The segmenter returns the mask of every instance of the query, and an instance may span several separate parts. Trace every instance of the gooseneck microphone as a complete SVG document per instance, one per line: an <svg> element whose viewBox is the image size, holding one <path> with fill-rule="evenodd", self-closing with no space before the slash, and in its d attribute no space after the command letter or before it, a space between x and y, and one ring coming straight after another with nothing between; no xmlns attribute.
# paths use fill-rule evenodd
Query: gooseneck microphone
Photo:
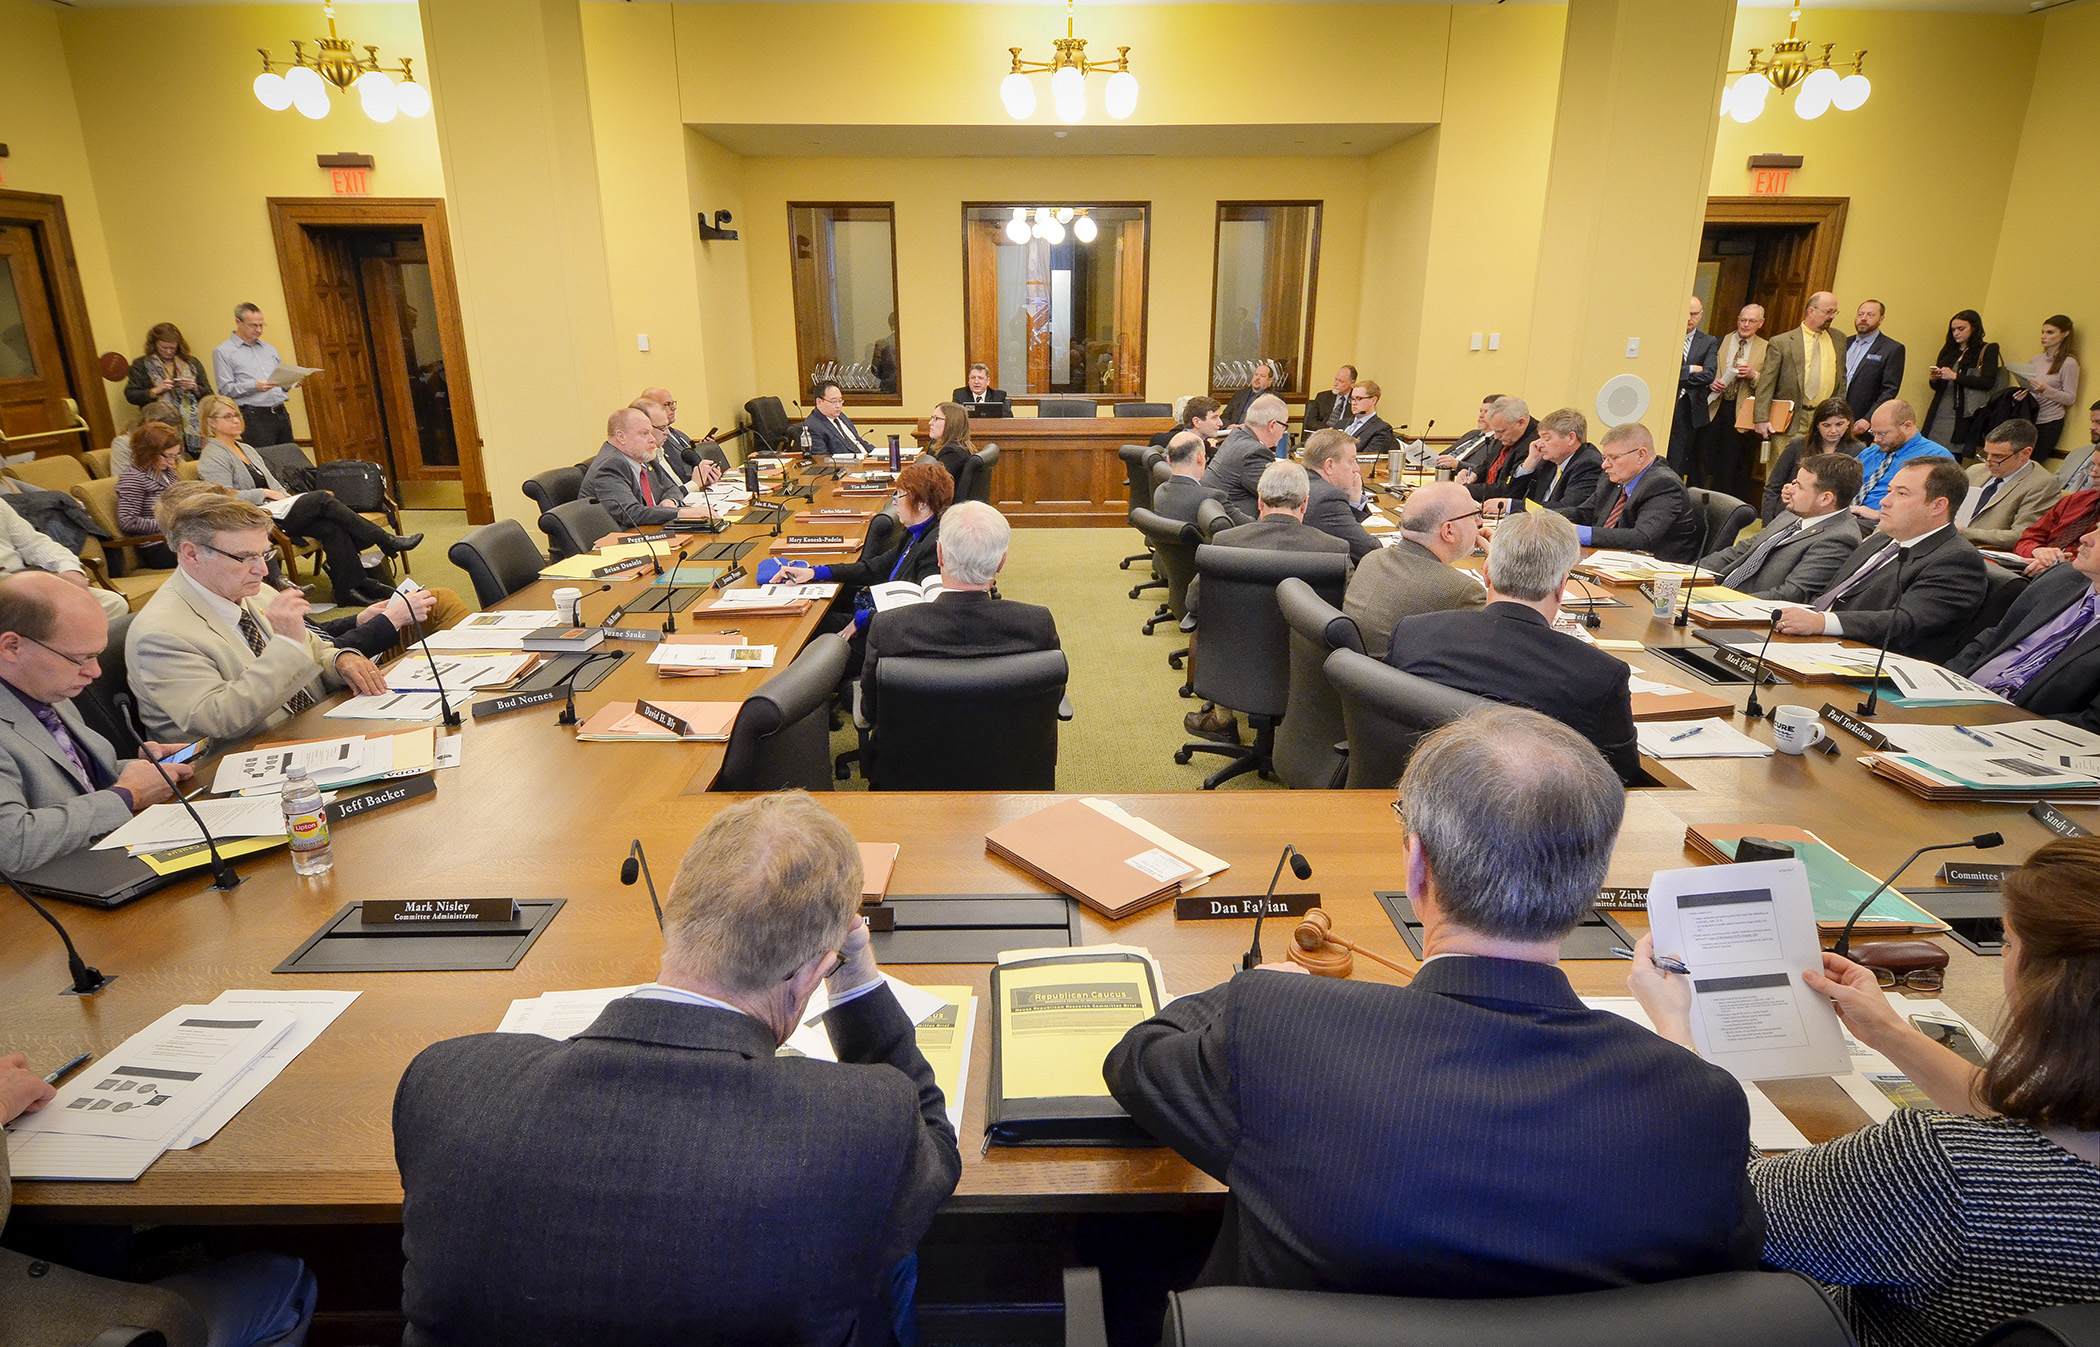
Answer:
<svg viewBox="0 0 2100 1347"><path fill-rule="evenodd" d="M660 576L665 572L659 558L654 549L652 542L645 533L637 531L636 540L642 542L650 555L654 576Z"/></svg>
<svg viewBox="0 0 2100 1347"><path fill-rule="evenodd" d="M1296 851L1295 845L1286 845L1280 855L1278 864L1257 912L1257 919L1249 951L1243 958L1240 966L1243 971L1259 967L1263 961L1260 940L1261 930L1269 902L1274 893L1285 863L1289 863L1294 874L1300 880L1310 879L1313 870L1304 856Z"/></svg>
<svg viewBox="0 0 2100 1347"><path fill-rule="evenodd" d="M686 560L690 550L689 546L681 550L674 561L672 569L672 584L667 593L665 601L665 619L661 629L665 635L676 634L675 599L677 591L676 583L680 569Z"/></svg>
<svg viewBox="0 0 2100 1347"><path fill-rule="evenodd" d="M430 669L434 686L440 698L442 724L448 729L459 728L462 722L459 712L453 707L443 687L436 660L427 643L427 638L414 614L412 602L405 593L401 597L407 609L410 623Z"/></svg>
<svg viewBox="0 0 2100 1347"><path fill-rule="evenodd" d="M1849 955L1849 939L1855 926L1875 899L1892 885L1899 876L1920 856L1928 852L1953 849L1973 848L1982 850L1995 848L2003 844L2002 833L1990 832L1966 840L1922 847L1912 853L1858 905L1846 922L1832 951L1842 957Z"/></svg>
<svg viewBox="0 0 2100 1347"><path fill-rule="evenodd" d="M1689 611L1697 584L1700 562L1706 555L1711 542L1712 517L1702 510L1702 532L1700 549L1694 560L1692 572L1685 582L1683 603L1673 622L1673 626L1679 629L1687 628L1689 618Z"/></svg>
<svg viewBox="0 0 2100 1347"><path fill-rule="evenodd" d="M601 659L614 657L620 652L596 651L583 656L561 683L556 685L566 689L566 708L559 714L555 723L562 726L575 726L578 722L578 715L575 704L575 682L589 665Z"/></svg>
<svg viewBox="0 0 2100 1347"><path fill-rule="evenodd" d="M222 856L208 828L188 798L182 792L157 759L148 752L141 752L141 758L150 763L168 786L175 800L181 804L199 828L210 855L215 889L228 893L245 881Z"/></svg>
<svg viewBox="0 0 2100 1347"><path fill-rule="evenodd" d="M1894 634L1897 609L1892 607L1887 627L1881 642L1867 697L1856 706L1856 713L1865 717L1873 717L1878 711L1879 682ZM1901 575L1905 559L1900 543L1894 543L1898 550L1894 563L1895 593L1902 594Z"/></svg>
<svg viewBox="0 0 2100 1347"><path fill-rule="evenodd" d="M1768 616L1768 630L1762 643L1750 679L1751 689L1744 711L1745 719L1761 719L1768 714L1761 702L1758 690L1764 675L1766 656L1773 637L1776 632L1782 609L1773 609Z"/></svg>
<svg viewBox="0 0 2100 1347"><path fill-rule="evenodd" d="M1602 624L1601 616L1596 612L1596 596L1588 587L1586 581L1572 572L1565 578L1579 586L1584 596L1585 600L1580 619L1586 629L1595 630L1600 628Z"/></svg>
<svg viewBox="0 0 2100 1347"><path fill-rule="evenodd" d="M638 874L645 879L660 931L663 927L663 914L648 866L645 852L638 838L631 842L629 854L622 864L620 872L620 882L626 886L632 886L636 881Z"/></svg>
<svg viewBox="0 0 2100 1347"><path fill-rule="evenodd" d="M60 994L85 996L95 994L115 980L115 975L106 975L93 966L86 964L66 930L57 919L8 874L0 871L0 877L58 933L66 951L72 982L70 987L62 990Z"/></svg>

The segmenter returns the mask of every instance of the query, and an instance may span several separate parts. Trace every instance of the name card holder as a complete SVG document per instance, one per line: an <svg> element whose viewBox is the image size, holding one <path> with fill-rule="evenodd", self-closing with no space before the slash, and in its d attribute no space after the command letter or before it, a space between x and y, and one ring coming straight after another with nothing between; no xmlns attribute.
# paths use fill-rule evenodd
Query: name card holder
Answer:
<svg viewBox="0 0 2100 1347"><path fill-rule="evenodd" d="M1857 737L1872 750L1879 751L1889 747L1890 741L1886 735L1855 715L1844 711L1827 701L1822 707L1819 714L1823 720Z"/></svg>
<svg viewBox="0 0 2100 1347"><path fill-rule="evenodd" d="M1264 908L1262 894L1208 896L1200 893L1177 898L1173 904L1176 921L1253 919L1259 914L1271 919L1301 917L1320 904L1320 893L1277 894L1269 896Z"/></svg>
<svg viewBox="0 0 2100 1347"><path fill-rule="evenodd" d="M2030 817L2062 838L2073 838L2092 836L2090 832L2047 802L2037 802L2028 812Z"/></svg>
<svg viewBox="0 0 2100 1347"><path fill-rule="evenodd" d="M607 639L649 643L661 643L664 633L658 628L614 627L609 626L602 629Z"/></svg>
<svg viewBox="0 0 2100 1347"><path fill-rule="evenodd" d="M518 921L519 907L515 899L504 898L478 899L367 899L360 904L360 919L365 927L443 924L448 926L463 923L483 925L495 924L514 925Z"/></svg>
<svg viewBox="0 0 2100 1347"><path fill-rule="evenodd" d="M541 705L560 699L566 695L565 686L546 689L514 693L473 703L470 709L474 718L479 719L518 709Z"/></svg>
<svg viewBox="0 0 2100 1347"><path fill-rule="evenodd" d="M340 795L326 807L329 823L333 825L386 806L436 793L435 772L425 772L417 775L387 782L352 793Z"/></svg>
<svg viewBox="0 0 2100 1347"><path fill-rule="evenodd" d="M639 568L649 563L649 558L645 556L631 558L594 568L590 573L592 578L603 578Z"/></svg>
<svg viewBox="0 0 2100 1347"><path fill-rule="evenodd" d="M694 733L688 721L644 699L637 699L635 706L636 713L681 737L689 737Z"/></svg>

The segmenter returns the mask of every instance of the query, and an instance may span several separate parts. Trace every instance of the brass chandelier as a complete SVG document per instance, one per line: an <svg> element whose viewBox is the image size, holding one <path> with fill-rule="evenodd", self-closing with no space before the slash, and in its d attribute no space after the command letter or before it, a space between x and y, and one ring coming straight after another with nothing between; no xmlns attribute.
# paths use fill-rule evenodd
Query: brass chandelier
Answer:
<svg viewBox="0 0 2100 1347"><path fill-rule="evenodd" d="M309 56L303 40L291 41L294 55L289 63L274 57L267 49L257 49L263 60L263 73L254 80L253 90L259 101L273 112L295 107L306 117L317 120L327 117L330 108L329 88L358 91L365 114L377 123L390 122L398 112L414 118L425 116L432 108L429 93L414 79L410 58L401 58L398 67L381 68L376 45L364 45L365 57L355 55L356 45L338 35L332 0L325 0L323 7L328 24L328 37L310 39L317 50ZM287 67L281 76L272 68L276 63Z"/></svg>
<svg viewBox="0 0 2100 1347"><path fill-rule="evenodd" d="M1139 91L1137 79L1129 70L1128 46L1118 47L1116 60L1093 62L1085 57L1086 40L1076 38L1072 0L1067 1L1067 37L1053 41L1054 56L1048 61L1023 60L1021 47L1009 48L1012 59L1011 69L1000 85L1000 96L1009 114L1018 121L1028 118L1035 111L1037 99L1029 74L1050 72L1051 92L1058 117L1069 124L1083 119L1086 111L1086 75L1098 72L1112 72L1105 88L1105 107L1114 119L1127 119L1135 109Z"/></svg>
<svg viewBox="0 0 2100 1347"><path fill-rule="evenodd" d="M1872 85L1863 73L1864 50L1856 51L1849 63L1833 63L1831 55L1836 43L1823 43L1821 56L1809 56L1809 49L1816 44L1797 36L1801 10L1798 3L1791 8L1788 37L1773 44L1770 56L1763 56L1764 48L1751 48L1746 70L1727 72L1741 77L1724 92L1721 110L1739 123L1748 124L1760 116L1774 91L1783 96L1798 88L1794 103L1795 114L1805 120L1813 120L1835 105L1840 111L1852 111L1867 102ZM1841 69L1852 73L1841 76Z"/></svg>

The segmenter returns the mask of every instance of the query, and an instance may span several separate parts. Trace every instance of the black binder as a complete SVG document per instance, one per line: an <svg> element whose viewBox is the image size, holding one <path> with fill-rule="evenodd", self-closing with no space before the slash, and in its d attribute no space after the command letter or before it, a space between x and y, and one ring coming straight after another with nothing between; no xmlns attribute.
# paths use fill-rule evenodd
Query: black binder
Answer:
<svg viewBox="0 0 2100 1347"><path fill-rule="evenodd" d="M1155 1146L1160 1145L1110 1095L1011 1099L1004 1098L1000 1004L1005 993L1003 971L1067 962L1057 957L993 965L990 982L991 1061L986 1116L987 1145L1022 1146ZM1142 965L1155 1008L1165 1000L1149 961L1133 954L1105 953L1095 957L1101 962L1129 961Z"/></svg>
<svg viewBox="0 0 2100 1347"><path fill-rule="evenodd" d="M56 899L104 909L119 907L180 879L181 873L161 875L122 848L99 850L84 849L58 858L32 870L20 872L15 876L16 887L34 897Z"/></svg>

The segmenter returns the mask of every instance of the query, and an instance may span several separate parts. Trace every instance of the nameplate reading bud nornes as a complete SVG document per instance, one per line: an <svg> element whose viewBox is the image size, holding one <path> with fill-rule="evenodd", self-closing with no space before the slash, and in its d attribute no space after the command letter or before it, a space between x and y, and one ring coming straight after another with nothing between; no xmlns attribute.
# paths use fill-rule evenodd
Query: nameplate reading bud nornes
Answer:
<svg viewBox="0 0 2100 1347"><path fill-rule="evenodd" d="M1645 910L1648 903L1648 888L1627 886L1603 888L1593 906L1600 910Z"/></svg>
<svg viewBox="0 0 2100 1347"><path fill-rule="evenodd" d="M607 639L643 642L660 643L664 633L658 628L605 627L604 632Z"/></svg>
<svg viewBox="0 0 2100 1347"><path fill-rule="evenodd" d="M392 781L355 792L340 795L325 808L331 825L376 809L434 793L436 786L434 773L425 773Z"/></svg>
<svg viewBox="0 0 2100 1347"><path fill-rule="evenodd" d="M1263 894L1208 896L1200 894L1175 899L1175 916L1177 920L1200 920L1251 919L1261 914L1269 918L1299 917L1320 905L1320 895L1316 893L1278 894L1267 897L1265 908Z"/></svg>
<svg viewBox="0 0 2100 1347"><path fill-rule="evenodd" d="M1860 718L1827 702L1820 709L1821 718L1857 737L1874 750L1886 749L1890 742L1887 736Z"/></svg>
<svg viewBox="0 0 2100 1347"><path fill-rule="evenodd" d="M590 573L592 578L602 578L638 568L649 563L649 557L641 556L611 563L593 569Z"/></svg>
<svg viewBox="0 0 2100 1347"><path fill-rule="evenodd" d="M510 694L473 703L470 711L477 719L510 711L544 704L563 698L566 694L566 688L558 687L551 689L536 690Z"/></svg>
<svg viewBox="0 0 2100 1347"><path fill-rule="evenodd" d="M635 704L636 713L682 737L690 736L693 732L689 722L644 699L638 699Z"/></svg>
<svg viewBox="0 0 2100 1347"><path fill-rule="evenodd" d="M1997 887L2001 885L2004 877L2018 867L2011 865L1970 863L1951 861L1942 864L1936 877L1944 884L1979 884Z"/></svg>
<svg viewBox="0 0 2100 1347"><path fill-rule="evenodd" d="M515 899L501 898L478 899L368 899L361 903L361 921L368 927L377 926L446 923L511 923L519 919Z"/></svg>

